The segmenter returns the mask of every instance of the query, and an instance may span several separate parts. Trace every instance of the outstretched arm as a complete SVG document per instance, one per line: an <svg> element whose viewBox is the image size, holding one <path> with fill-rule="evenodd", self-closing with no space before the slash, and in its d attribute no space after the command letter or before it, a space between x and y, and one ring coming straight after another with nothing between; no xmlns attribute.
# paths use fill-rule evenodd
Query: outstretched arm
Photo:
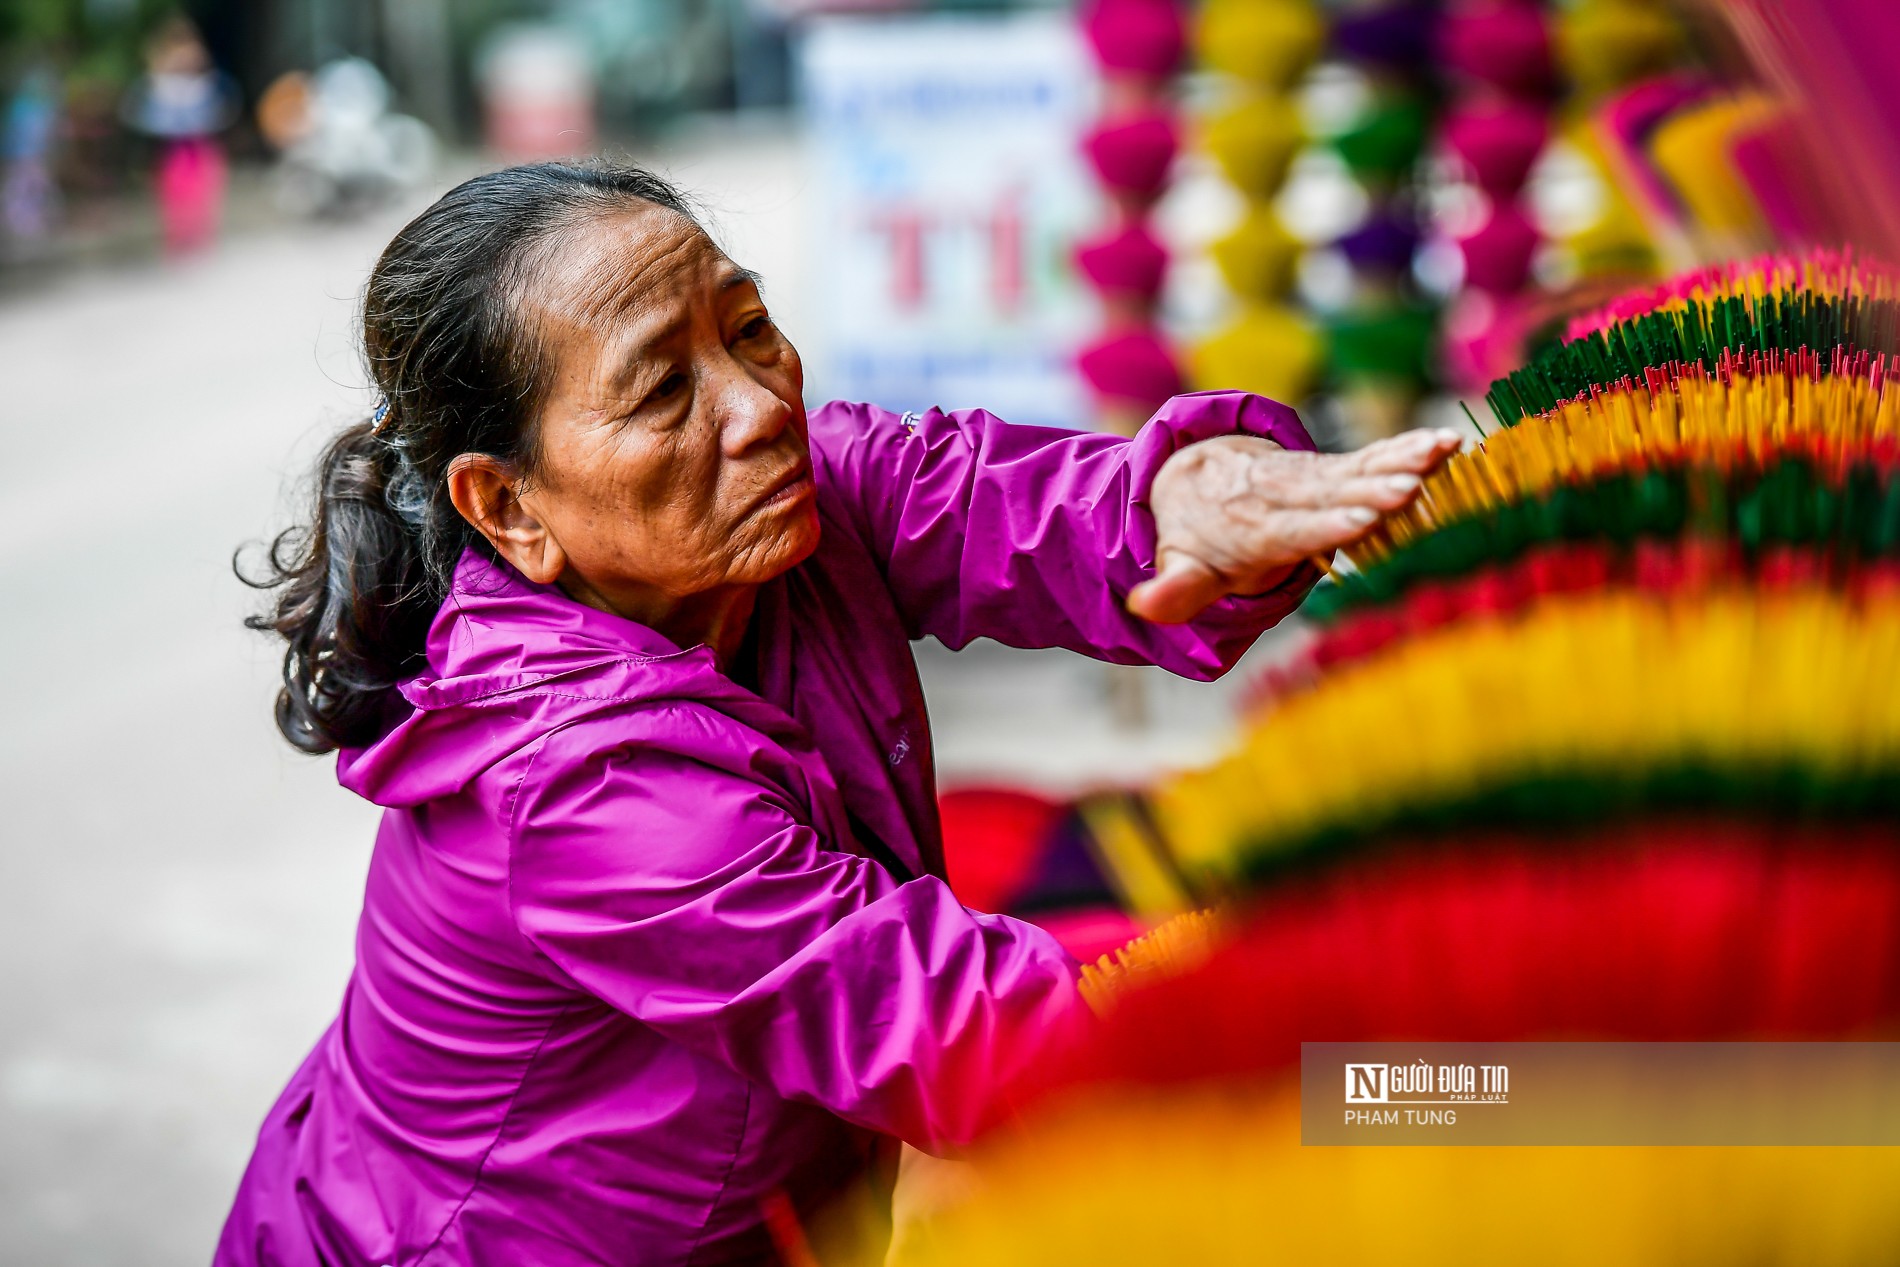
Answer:
<svg viewBox="0 0 1900 1267"><path fill-rule="evenodd" d="M1158 664L1184 676L1212 679L1230 667L1261 632L1297 606L1318 572L1300 559L1338 544L1310 534L1293 543L1305 547L1264 567L1237 568L1204 541L1181 535L1176 503L1208 494L1205 479L1162 477L1178 470L1223 477L1227 466L1197 457L1203 442L1223 437L1324 472L1337 459L1317 456L1293 409L1261 397L1239 392L1208 392L1174 398L1133 438L1010 425L984 411L898 415L868 406L829 405L812 413L812 443L831 496L879 560L913 637L929 634L956 648L982 636L1023 647L1059 646L1111 662ZM1155 603L1151 586L1131 614L1128 601L1171 560L1174 571ZM1190 558L1207 568L1189 578L1180 573ZM1277 513L1266 525L1277 530L1290 522ZM1340 539L1349 540L1370 526L1369 520ZM1297 493L1307 494L1307 480L1294 479Z"/></svg>

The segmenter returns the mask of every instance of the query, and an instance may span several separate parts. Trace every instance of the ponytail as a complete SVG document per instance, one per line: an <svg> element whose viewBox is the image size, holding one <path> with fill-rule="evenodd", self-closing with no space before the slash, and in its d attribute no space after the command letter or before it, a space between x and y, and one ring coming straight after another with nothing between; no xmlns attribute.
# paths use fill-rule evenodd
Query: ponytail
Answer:
<svg viewBox="0 0 1900 1267"><path fill-rule="evenodd" d="M647 203L693 218L683 198L661 179L635 167L545 163L490 172L454 188L399 232L373 269L363 304L363 345L370 372L384 399L375 419L349 427L328 446L317 466L310 520L271 541L260 577L238 576L253 587L275 591L271 607L245 624L284 638L283 687L276 704L277 725L290 744L310 754L371 743L401 714L394 686L424 669L427 632L464 550L490 548L452 506L445 479L449 464L461 453L484 453L530 477L535 463L534 420L546 388L534 335L517 313L541 245L583 219Z"/></svg>
<svg viewBox="0 0 1900 1267"><path fill-rule="evenodd" d="M310 524L281 532L270 544L263 578L240 577L253 586L277 590L272 610L246 620L247 627L284 638L283 686L274 709L279 730L297 748L314 754L370 742L386 727L390 688L420 669L427 630L439 601L438 586L431 583L415 532L390 497L402 491L402 481L392 480L393 452L367 420L344 431L326 449L318 464Z"/></svg>

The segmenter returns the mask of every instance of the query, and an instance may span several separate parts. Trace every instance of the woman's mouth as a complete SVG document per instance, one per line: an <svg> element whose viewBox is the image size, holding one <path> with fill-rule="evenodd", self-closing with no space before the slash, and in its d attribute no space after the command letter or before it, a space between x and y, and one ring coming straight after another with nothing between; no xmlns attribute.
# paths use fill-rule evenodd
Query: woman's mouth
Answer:
<svg viewBox="0 0 1900 1267"><path fill-rule="evenodd" d="M816 492L809 462L802 461L777 481L759 503L759 509L770 509L798 501Z"/></svg>

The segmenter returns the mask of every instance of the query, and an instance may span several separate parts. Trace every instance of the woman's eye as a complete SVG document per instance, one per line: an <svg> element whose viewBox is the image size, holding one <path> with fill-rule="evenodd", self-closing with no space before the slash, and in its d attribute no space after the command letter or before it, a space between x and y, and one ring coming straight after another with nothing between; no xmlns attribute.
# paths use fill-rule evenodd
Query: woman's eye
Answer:
<svg viewBox="0 0 1900 1267"><path fill-rule="evenodd" d="M763 336L771 327L770 318L763 313L747 321L738 331L738 337L742 340L749 340Z"/></svg>
<svg viewBox="0 0 1900 1267"><path fill-rule="evenodd" d="M653 389L648 398L651 401L662 401L678 393L685 385L686 380L684 374L674 373L666 377Z"/></svg>

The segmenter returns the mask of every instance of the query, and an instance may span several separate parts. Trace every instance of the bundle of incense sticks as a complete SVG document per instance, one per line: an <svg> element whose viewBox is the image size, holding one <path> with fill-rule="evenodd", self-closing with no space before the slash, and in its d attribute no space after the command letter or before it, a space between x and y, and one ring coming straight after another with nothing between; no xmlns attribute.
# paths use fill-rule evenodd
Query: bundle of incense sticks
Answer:
<svg viewBox="0 0 1900 1267"><path fill-rule="evenodd" d="M1889 830L1681 819L1539 843L1506 833L1316 875L1227 915L1212 953L1178 975L1158 964L1123 982L1087 1046L1017 1098L1009 1122L978 1146L969 1197L942 1207L893 1263L1107 1264L1310 1262L1517 1262L1535 1258L1558 1226L1575 1261L1656 1267L1747 1262L1765 1251L1791 1262L1860 1265L1886 1263L1900 1217L1889 1196L1900 1166L1894 1149L1302 1148L1297 1069L1302 1041L1499 1040L1557 1036L1636 1041L1747 1037L1810 1040L1882 1033L1900 1013L1895 931L1900 925L1900 866ZM1400 1209L1411 1220L1402 1241L1378 1231Z"/></svg>
<svg viewBox="0 0 1900 1267"><path fill-rule="evenodd" d="M1566 325L1565 341L1576 341L1649 313L1738 296L1752 300L1783 292L1800 292L1841 297L1893 298L1900 294L1900 272L1881 262L1862 258L1850 249L1817 248L1801 254L1777 253L1741 261L1729 261L1671 278L1650 289L1629 293L1598 309L1575 317Z"/></svg>
<svg viewBox="0 0 1900 1267"><path fill-rule="evenodd" d="M1887 808L1900 759L1894 737L1856 712L1869 684L1900 665L1895 557L1900 549L1900 402L1890 387L1890 357L1835 341L1825 353L1810 347L1720 348L1704 359L1669 358L1520 418L1429 477L1417 502L1345 552L1356 570L1323 590L1313 607L1323 631L1306 656L1261 693L1268 710L1227 762L1177 780L1156 795L1159 820L1183 867L1223 882L1257 883L1293 857L1433 819L1455 825L1497 822L1552 826L1592 813L1702 808L1866 811ZM1813 310L1812 294L1756 295L1757 309ZM1720 675L1749 689L1719 690Z"/></svg>
<svg viewBox="0 0 1900 1267"><path fill-rule="evenodd" d="M1495 383L1485 398L1498 421L1507 427L1590 391L1629 380L1641 381L1652 370L1676 363L1696 363L1713 372L1726 354L1806 350L1830 360L1835 350L1889 352L1900 349L1900 299L1858 295L1840 296L1802 291L1778 292L1752 298L1741 295L1699 300L1642 315L1548 350L1520 370Z"/></svg>
<svg viewBox="0 0 1900 1267"><path fill-rule="evenodd" d="M1510 423L1427 478L1416 502L1344 552L1354 569L1321 589L1308 609L1320 627L1306 654L1267 682L1254 723L1232 756L1157 789L1154 810L1178 868L1212 894L1254 891L1288 870L1399 834L1507 825L1533 834L1611 818L1683 811L1858 816L1900 812L1900 715L1872 685L1900 670L1900 398L1888 345L1900 334L1900 273L1842 251L1706 269L1615 305L1590 331L1493 393L1522 402L1533 387L1555 397L1535 411L1499 413Z"/></svg>
<svg viewBox="0 0 1900 1267"><path fill-rule="evenodd" d="M1110 955L1102 955L1096 963L1082 965L1080 987L1087 1002L1100 1015L1112 1009L1115 1000L1145 978L1177 976L1199 966L1210 957L1219 934L1219 917L1211 911L1190 911L1174 917Z"/></svg>
<svg viewBox="0 0 1900 1267"><path fill-rule="evenodd" d="M1780 589L1795 584L1827 585L1851 596L1900 587L1900 559L1893 557L1893 542L1900 529L1900 491L1889 486L1871 525L1843 513L1832 527L1847 544L1838 546L1821 516L1789 513L1788 507L1874 505L1873 496L1839 499L1797 467L1789 467L1753 497L1722 508L1751 531L1721 536L1675 536L1668 531L1672 518L1679 529L1689 489L1666 483L1666 497L1641 499L1666 508L1647 523L1630 514L1629 484L1612 484L1581 497L1577 519L1616 519L1639 531L1655 527L1663 535L1629 542L1555 539L1550 516L1485 523L1497 535L1441 552L1437 537L1391 559L1376 575L1377 586L1362 584L1364 576L1343 577L1329 613L1299 654L1273 670L1255 688L1257 707L1314 686L1327 669L1364 658L1396 642L1469 619L1488 619L1523 610L1554 595L1619 588L1658 593L1716 584ZM1452 572L1437 565L1495 546L1476 566ZM1614 507L1590 506L1593 494Z"/></svg>
<svg viewBox="0 0 1900 1267"><path fill-rule="evenodd" d="M1486 401L1499 422L1507 426L1577 395L1674 361L1696 361L1712 369L1723 352L1807 349L1825 354L1836 348L1892 352L1900 335L1894 307L1900 298L1900 273L1888 265L1859 259L1850 251L1817 250L1800 256L1777 255L1704 269L1630 296L1572 322L1565 341L1536 355L1528 365L1493 384Z"/></svg>
<svg viewBox="0 0 1900 1267"><path fill-rule="evenodd" d="M1855 595L1810 582L1768 591L1745 585L1691 586L1677 593L1615 588L1549 597L1517 613L1461 620L1332 670L1313 689L1284 698L1249 731L1240 749L1216 766L1181 777L1157 792L1155 808L1178 861L1193 875L1245 884L1267 878L1290 860L1407 830L1501 824L1552 829L1613 814L1686 809L1854 815L1900 812L1900 693L1869 687L1900 675L1900 585Z"/></svg>
<svg viewBox="0 0 1900 1267"><path fill-rule="evenodd" d="M1048 1264L1232 1267L1275 1265L1466 1267L1543 1261L1586 1267L1724 1267L1765 1261L1817 1267L1867 1267L1888 1262L1900 1237L1900 1150L1800 1148L1578 1148L1420 1147L1302 1148L1299 1089L1288 1081L1238 1085L1200 1081L1163 1089L1139 1088L1047 1118L998 1140L976 1158L965 1201L945 1204L890 1257L891 1267L1043 1267Z"/></svg>
<svg viewBox="0 0 1900 1267"><path fill-rule="evenodd" d="M1083 987L1099 1018L1091 1035L1011 1088L977 1159L978 1194L942 1210L902 1262L1513 1262L1559 1254L1588 1263L1887 1262L1900 1238L1892 1150L1661 1150L1301 1149L1296 1071L1302 1041L1833 1038L1890 1034L1900 1025L1900 531L1900 403L1891 382L1900 345L1900 273L1843 252L1710 268L1581 319L1574 338L1492 390L1502 427L1428 479L1415 505L1345 552L1354 569L1313 599L1316 633L1303 657L1274 677L1230 755L1154 788L1149 805L1169 869L1212 914L1186 917L1090 967Z"/></svg>
<svg viewBox="0 0 1900 1267"><path fill-rule="evenodd" d="M1598 387L1490 436L1481 446L1455 456L1426 480L1418 500L1343 552L1358 574L1318 594L1311 614L1323 619L1346 606L1396 597L1412 577L1461 573L1537 542L1561 538L1622 540L1687 532L1739 538L1756 548L1782 535L1805 543L1836 536L1859 557L1879 557L1894 549L1900 536L1900 492L1894 481L1900 461L1900 397L1891 388L1888 356L1837 349L1825 358L1811 350L1722 353L1712 371L1697 363L1670 362L1608 387Z"/></svg>

